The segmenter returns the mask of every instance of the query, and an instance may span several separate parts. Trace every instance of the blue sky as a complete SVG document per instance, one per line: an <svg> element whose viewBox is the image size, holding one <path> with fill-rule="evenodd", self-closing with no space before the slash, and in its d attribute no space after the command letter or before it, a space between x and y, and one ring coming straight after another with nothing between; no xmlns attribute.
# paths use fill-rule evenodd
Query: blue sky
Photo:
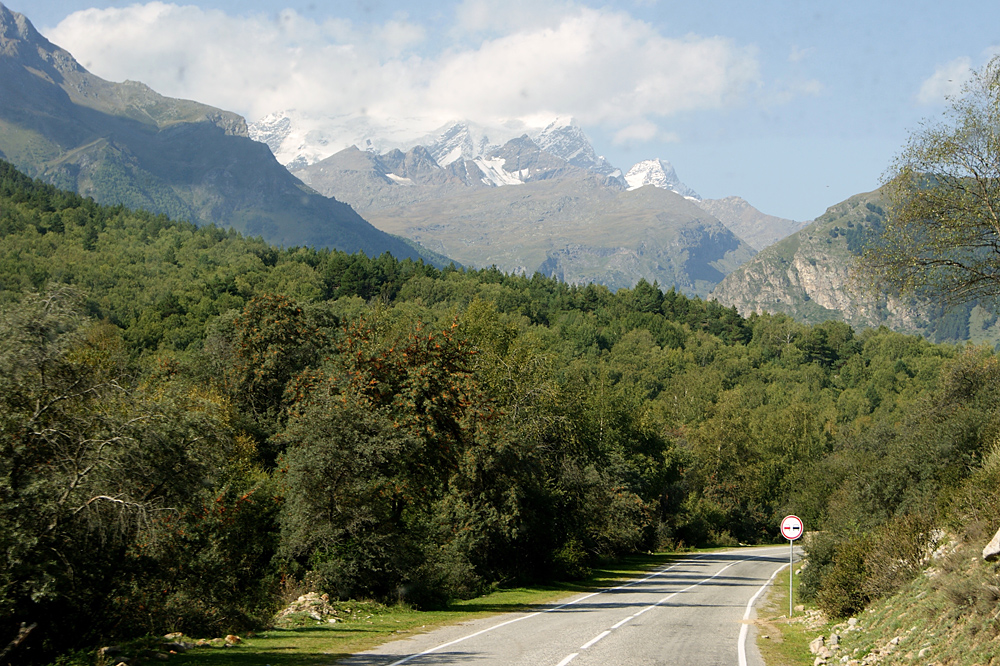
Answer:
<svg viewBox="0 0 1000 666"><path fill-rule="evenodd" d="M672 162L681 180L708 199L738 194L764 212L799 220L811 219L848 196L874 188L913 128L944 111L944 94L956 92L970 67L979 67L1000 50L1000 27L993 3L958 0L946 6L939 2L748 2L639 0L606 4L541 0L407 2L368 0L340 2L202 1L191 4L113 2L105 0L4 0L9 8L26 14L36 27L98 75L112 80L139 79L166 95L195 99L241 113L251 121L271 111L294 107L346 117L361 114L417 132L433 130L436 122L463 116L484 123L512 117L536 121L548 115L571 115L582 125L599 153L624 170L639 160L658 157Z"/></svg>

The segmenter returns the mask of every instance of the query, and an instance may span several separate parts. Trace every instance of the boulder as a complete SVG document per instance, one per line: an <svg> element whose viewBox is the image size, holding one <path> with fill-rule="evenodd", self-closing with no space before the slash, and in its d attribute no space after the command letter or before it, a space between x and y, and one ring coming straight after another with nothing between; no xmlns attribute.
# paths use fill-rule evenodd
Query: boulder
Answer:
<svg viewBox="0 0 1000 666"><path fill-rule="evenodd" d="M165 650L180 653L184 653L195 646L195 644L186 642L176 641L165 643L161 646Z"/></svg>
<svg viewBox="0 0 1000 666"><path fill-rule="evenodd" d="M818 654L820 650L824 645L824 636L818 636L817 638L810 642L809 647L811 654Z"/></svg>
<svg viewBox="0 0 1000 666"><path fill-rule="evenodd" d="M990 542L983 548L983 559L991 562L1000 558L1000 531L999 529Z"/></svg>

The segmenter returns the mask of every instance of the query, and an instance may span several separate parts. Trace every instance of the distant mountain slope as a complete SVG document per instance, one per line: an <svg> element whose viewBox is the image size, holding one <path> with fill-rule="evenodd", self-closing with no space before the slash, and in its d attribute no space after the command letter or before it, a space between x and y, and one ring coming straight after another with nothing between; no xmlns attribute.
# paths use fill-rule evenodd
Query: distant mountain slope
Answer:
<svg viewBox="0 0 1000 666"><path fill-rule="evenodd" d="M732 196L721 199L704 199L697 202L699 206L713 215L738 236L759 251L773 244L806 226L809 222L799 222L765 214L740 197Z"/></svg>
<svg viewBox="0 0 1000 666"><path fill-rule="evenodd" d="M372 227L349 206L320 195L306 187L276 161L266 146L249 139L244 119L237 115L194 102L163 97L139 82L111 83L89 73L66 52L43 38L23 15L11 12L0 3L0 155L25 172L104 203L119 203L201 223L215 223L286 246L303 244L376 254L388 251L399 257L415 257L413 247Z"/></svg>
<svg viewBox="0 0 1000 666"><path fill-rule="evenodd" d="M853 256L858 253L884 218L883 201L877 191L855 196L828 209L824 215L798 232L763 250L751 260L728 275L709 295L727 306L734 306L745 316L753 312L785 313L804 323L816 323L831 319L845 321L856 328L886 326L898 331L923 335L937 342L969 340L994 344L1000 341L1000 329L997 325L996 307L973 304L945 311L938 303L863 293L853 286L850 274Z"/></svg>
<svg viewBox="0 0 1000 666"><path fill-rule="evenodd" d="M588 166L578 166L543 149L528 136L522 136L473 159L456 159L442 167L427 147L418 146L405 153L396 150L380 155L350 147L312 165L293 171L306 183L325 194L347 201L380 229L417 240L424 246L472 266L496 266L506 271L540 272L575 283L598 282L614 288L631 287L641 278L694 295L704 295L728 273L755 253L715 218L673 191L649 186L627 192L622 182Z"/></svg>
<svg viewBox="0 0 1000 666"><path fill-rule="evenodd" d="M582 129L569 118L558 118L544 126L528 127L516 121L494 128L466 121L452 122L422 137L400 141L399 131L371 126L364 118L323 118L285 110L265 117L250 127L251 136L267 143L294 175L319 192L347 202L382 230L414 239L471 267L495 264L506 271L539 271L577 283L596 281L615 288L634 285L640 278L702 297L728 272L753 255L754 250L711 214L692 205L701 197L680 181L670 163L655 158L635 165L626 177L596 153ZM758 213L756 219L743 222L743 230L778 220ZM353 137L355 145L333 152L333 146Z"/></svg>

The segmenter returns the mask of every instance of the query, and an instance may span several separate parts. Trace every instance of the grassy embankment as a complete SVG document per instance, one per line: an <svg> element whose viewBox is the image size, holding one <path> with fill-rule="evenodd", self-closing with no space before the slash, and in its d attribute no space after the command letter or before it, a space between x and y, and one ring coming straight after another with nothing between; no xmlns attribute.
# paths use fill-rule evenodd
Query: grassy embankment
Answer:
<svg viewBox="0 0 1000 666"><path fill-rule="evenodd" d="M830 664L894 666L905 664L924 666L1000 666L1000 565L983 562L977 547L959 546L950 554L932 563L920 575L889 598L875 602L857 616L857 630L848 631L844 619L830 620L817 614L807 615L809 608L790 623L787 617L788 605L787 572L779 575L758 611L758 644L767 666L811 666L817 657L809 651L809 643L818 636L840 635L840 649L828 660Z"/></svg>

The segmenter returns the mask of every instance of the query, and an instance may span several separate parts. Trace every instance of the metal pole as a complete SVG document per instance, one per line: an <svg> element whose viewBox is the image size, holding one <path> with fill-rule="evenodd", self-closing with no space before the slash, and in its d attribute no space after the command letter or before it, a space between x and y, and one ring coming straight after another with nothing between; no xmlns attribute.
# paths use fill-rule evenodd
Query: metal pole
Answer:
<svg viewBox="0 0 1000 666"><path fill-rule="evenodd" d="M793 541L789 540L790 549L789 582L789 618L791 618L793 613L793 558Z"/></svg>

